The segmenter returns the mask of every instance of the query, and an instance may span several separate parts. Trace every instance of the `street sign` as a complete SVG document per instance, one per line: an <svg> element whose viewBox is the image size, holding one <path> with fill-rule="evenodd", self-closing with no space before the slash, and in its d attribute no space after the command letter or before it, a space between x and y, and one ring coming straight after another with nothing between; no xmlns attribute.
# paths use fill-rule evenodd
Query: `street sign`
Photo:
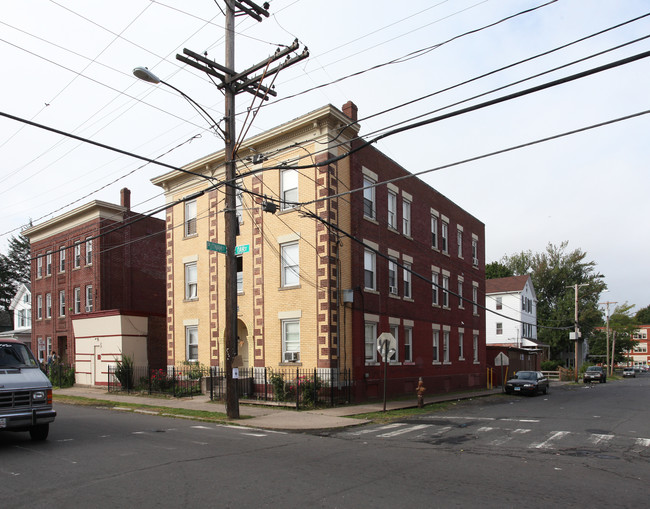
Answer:
<svg viewBox="0 0 650 509"><path fill-rule="evenodd" d="M243 254L249 252L250 248L250 246L248 245L244 245L240 246L236 246L235 249L235 255L238 255Z"/></svg>
<svg viewBox="0 0 650 509"><path fill-rule="evenodd" d="M507 355L506 355L502 352L500 352L495 358L495 366L508 366L509 364L509 359Z"/></svg>
<svg viewBox="0 0 650 509"><path fill-rule="evenodd" d="M226 245L221 244L208 241L207 240L206 246L208 250L214 251L225 254L227 252L227 248Z"/></svg>
<svg viewBox="0 0 650 509"><path fill-rule="evenodd" d="M396 341L393 335L388 332L383 332L377 339L377 349L380 354L384 358L384 362L387 362L386 355L389 357L392 356L391 350L394 352L397 346Z"/></svg>

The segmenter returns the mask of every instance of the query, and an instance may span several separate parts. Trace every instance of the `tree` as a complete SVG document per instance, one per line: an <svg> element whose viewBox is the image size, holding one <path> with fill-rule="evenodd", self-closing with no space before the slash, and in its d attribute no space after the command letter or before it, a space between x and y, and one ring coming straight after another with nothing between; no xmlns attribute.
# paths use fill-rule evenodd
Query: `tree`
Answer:
<svg viewBox="0 0 650 509"><path fill-rule="evenodd" d="M624 303L614 309L609 321L609 331L610 355L612 360L609 366L609 373L612 374L614 365L621 362L625 362L627 358L625 352L630 350L639 342L633 339L633 334L636 329L635 319L631 316L631 311L634 306ZM589 338L589 346L590 354L594 356L602 356L603 361L605 359L607 350L606 339L607 341L607 334L605 330L597 330L592 333Z"/></svg>
<svg viewBox="0 0 650 509"><path fill-rule="evenodd" d="M0 254L0 308L8 309L20 283L29 283L30 277L31 257L29 240L20 234L18 237L12 237L9 241L9 250L8 255Z"/></svg>
<svg viewBox="0 0 650 509"><path fill-rule="evenodd" d="M15 286L12 279L9 260L4 254L0 254L0 310L8 310L12 299L15 294Z"/></svg>
<svg viewBox="0 0 650 509"><path fill-rule="evenodd" d="M505 265L495 261L490 263L486 265L486 279L494 279L514 276L515 275L511 269Z"/></svg>
<svg viewBox="0 0 650 509"><path fill-rule="evenodd" d="M645 325L650 324L650 305L637 311L635 315L634 320L637 325Z"/></svg>
<svg viewBox="0 0 650 509"><path fill-rule="evenodd" d="M551 346L551 358L558 358L562 352L572 352L573 344L568 337L574 326L575 304L574 285L588 285L580 287L578 293L579 325L583 339L589 336L594 327L602 324L602 314L598 307L599 296L606 288L602 275L597 272L595 262L586 260L587 254L579 249L568 252L568 241L564 241L558 246L549 243L544 252L534 253L530 250L503 257L500 263L506 266L516 275L530 274L536 292L537 304L538 340Z"/></svg>

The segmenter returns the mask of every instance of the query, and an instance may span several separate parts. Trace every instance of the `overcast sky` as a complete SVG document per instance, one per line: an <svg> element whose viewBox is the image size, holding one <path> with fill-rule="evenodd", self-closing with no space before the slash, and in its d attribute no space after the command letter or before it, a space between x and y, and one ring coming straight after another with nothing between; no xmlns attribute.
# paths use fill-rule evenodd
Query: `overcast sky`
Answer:
<svg viewBox="0 0 650 509"><path fill-rule="evenodd" d="M594 34L650 13L648 0L559 0L544 6L546 0L442 0L399 2L392 0L277 0L270 2L270 17L259 23L245 16L237 18L236 67L240 72L296 39L310 50L310 58L280 73L274 83L278 96L261 109L247 135L252 136L329 103L340 108L349 99L358 105L363 136L426 113L428 118L536 86L650 50L649 40L626 44L650 34L650 15L599 35ZM223 142L175 91L134 79L131 69L144 65L198 102L218 121L223 117L223 95L201 72L177 62L175 56L186 48L224 63L223 0L16 0L3 2L0 23L2 78L0 111L137 154L180 166L223 147ZM610 291L601 299L645 307L650 303L648 212L650 115L644 115L421 175L422 179L486 224L486 263L523 250L543 251L548 243L569 242L569 249L582 248L604 276ZM604 72L386 138L377 147L414 174L650 110L650 57ZM133 209L143 213L165 203L160 190L149 181L167 169L0 117L0 251L6 252L7 240L31 219L37 223L94 199L118 203L121 187L131 188ZM237 96L238 111L245 112L253 97L247 94ZM417 99L421 100L368 119L364 118ZM582 38L587 40L538 57Z"/></svg>

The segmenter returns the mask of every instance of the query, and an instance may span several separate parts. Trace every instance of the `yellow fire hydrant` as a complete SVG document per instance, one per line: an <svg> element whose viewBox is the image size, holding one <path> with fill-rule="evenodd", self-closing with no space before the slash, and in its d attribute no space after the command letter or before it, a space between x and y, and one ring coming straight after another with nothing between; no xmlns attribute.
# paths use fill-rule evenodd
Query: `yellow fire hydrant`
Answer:
<svg viewBox="0 0 650 509"><path fill-rule="evenodd" d="M420 377L419 380L418 385L416 390L418 402L418 407L421 408L424 406L424 399L423 399L426 388L423 383L422 377Z"/></svg>

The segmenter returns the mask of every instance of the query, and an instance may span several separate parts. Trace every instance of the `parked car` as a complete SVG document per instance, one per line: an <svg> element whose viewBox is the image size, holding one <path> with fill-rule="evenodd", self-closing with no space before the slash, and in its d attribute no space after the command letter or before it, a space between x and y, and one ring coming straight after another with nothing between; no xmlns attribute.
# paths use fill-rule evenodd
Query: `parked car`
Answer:
<svg viewBox="0 0 650 509"><path fill-rule="evenodd" d="M600 383L606 383L606 374L602 366L589 366L585 372L583 378L584 383L596 381Z"/></svg>
<svg viewBox="0 0 650 509"><path fill-rule="evenodd" d="M32 440L45 440L49 432L49 425L56 418L56 412L52 407L52 385L27 346L16 339L0 338L0 431L29 431Z"/></svg>
<svg viewBox="0 0 650 509"><path fill-rule="evenodd" d="M632 367L625 367L623 371L623 376L626 377L636 377L636 373L634 368Z"/></svg>
<svg viewBox="0 0 650 509"><path fill-rule="evenodd" d="M549 390L549 380L542 372L534 371L520 371L515 374L514 378L507 380L505 387L505 391L507 394L522 393L534 395L542 391L545 395Z"/></svg>

